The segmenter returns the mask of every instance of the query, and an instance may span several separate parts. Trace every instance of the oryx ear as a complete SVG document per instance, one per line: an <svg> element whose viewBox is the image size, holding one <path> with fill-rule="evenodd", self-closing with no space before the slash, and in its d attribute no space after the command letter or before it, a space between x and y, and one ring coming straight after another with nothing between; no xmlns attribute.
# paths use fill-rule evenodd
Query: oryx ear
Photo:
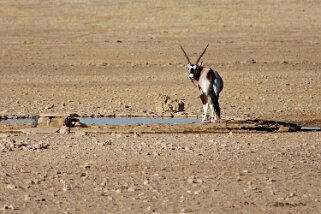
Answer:
<svg viewBox="0 0 321 214"><path fill-rule="evenodd" d="M201 61L200 65L204 64L203 63L203 61Z"/></svg>

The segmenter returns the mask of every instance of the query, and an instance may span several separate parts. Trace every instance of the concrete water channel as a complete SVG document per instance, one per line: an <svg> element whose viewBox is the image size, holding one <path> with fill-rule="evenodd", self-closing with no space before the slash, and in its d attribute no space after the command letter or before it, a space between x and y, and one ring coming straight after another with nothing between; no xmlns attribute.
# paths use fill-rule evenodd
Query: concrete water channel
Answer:
<svg viewBox="0 0 321 214"><path fill-rule="evenodd" d="M143 117L132 117L122 118L124 117L118 118L109 117L105 118L86 118L79 117L75 118L82 124L91 125L115 125L148 124L190 124L201 123L201 119L191 118L165 118ZM4 119L6 120L1 120L0 122L5 123L25 123L32 124L36 126L38 122L37 119ZM300 131L321 131L321 128L318 126L300 126L299 132Z"/></svg>

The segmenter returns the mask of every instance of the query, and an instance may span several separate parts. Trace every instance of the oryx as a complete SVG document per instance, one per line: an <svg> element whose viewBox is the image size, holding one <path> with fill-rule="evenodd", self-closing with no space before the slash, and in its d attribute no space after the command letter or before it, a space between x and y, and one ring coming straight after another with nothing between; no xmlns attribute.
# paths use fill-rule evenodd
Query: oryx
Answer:
<svg viewBox="0 0 321 214"><path fill-rule="evenodd" d="M219 102L219 95L223 88L223 80L217 71L213 70L212 68L204 67L201 61L200 65L199 63L202 57L206 51L208 44L202 53L197 60L195 64L192 64L188 56L182 46L180 46L189 64L187 66L189 73L189 77L192 82L197 86L200 91L200 98L203 104L204 116L202 122L208 121L208 106L210 106L211 112L211 116L210 121L216 121L220 119L221 114Z"/></svg>

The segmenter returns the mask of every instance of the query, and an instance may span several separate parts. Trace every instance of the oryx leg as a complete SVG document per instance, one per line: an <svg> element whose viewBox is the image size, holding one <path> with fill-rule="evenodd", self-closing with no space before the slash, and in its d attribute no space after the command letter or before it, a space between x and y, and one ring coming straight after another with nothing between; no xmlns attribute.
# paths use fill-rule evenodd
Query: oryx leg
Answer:
<svg viewBox="0 0 321 214"><path fill-rule="evenodd" d="M218 100L218 96L214 95L216 94L211 94L210 97L210 102L209 102L211 113L211 121L214 122L215 122L221 119L221 113L219 104Z"/></svg>
<svg viewBox="0 0 321 214"><path fill-rule="evenodd" d="M203 104L204 118L203 116L202 122L204 122L208 120L208 113L207 115L208 109L208 98L203 92L200 96L200 98Z"/></svg>

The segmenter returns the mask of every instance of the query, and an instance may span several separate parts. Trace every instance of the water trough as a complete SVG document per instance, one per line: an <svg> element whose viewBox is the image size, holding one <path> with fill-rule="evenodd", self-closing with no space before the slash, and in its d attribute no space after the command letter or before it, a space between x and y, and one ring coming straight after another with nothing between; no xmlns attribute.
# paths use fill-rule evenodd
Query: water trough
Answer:
<svg viewBox="0 0 321 214"><path fill-rule="evenodd" d="M89 124L95 124L100 125L104 124L109 125L107 124L113 125L117 125L138 124L179 124L198 123L202 121L200 119L188 118L144 118L134 117L132 118L79 118L80 122L80 123Z"/></svg>
<svg viewBox="0 0 321 214"><path fill-rule="evenodd" d="M0 121L0 129L7 130L9 126L13 130L19 130L19 127L25 128L26 126L39 128L58 128L63 126L74 127L77 129L85 129L89 132L103 130L107 133L114 131L125 132L130 133L135 132L158 133L224 133L232 131L242 132L247 131L251 132L256 131L271 132L275 131L282 132L293 132L297 131L312 132L321 131L319 126L300 126L296 124L283 122L262 120L228 120L217 123L201 123L201 120L196 118L180 117L169 118L155 117L104 117L98 118L80 117L75 114L59 114L53 115L44 115L36 116L31 119L4 119Z"/></svg>

